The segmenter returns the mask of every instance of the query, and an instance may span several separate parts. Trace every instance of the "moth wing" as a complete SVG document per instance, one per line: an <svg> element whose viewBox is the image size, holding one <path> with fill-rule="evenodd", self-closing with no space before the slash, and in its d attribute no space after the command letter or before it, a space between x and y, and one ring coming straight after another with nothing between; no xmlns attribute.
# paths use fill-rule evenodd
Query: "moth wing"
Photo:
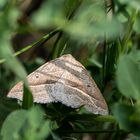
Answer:
<svg viewBox="0 0 140 140"><path fill-rule="evenodd" d="M80 106L84 105L86 109L96 114L100 114L104 115L108 114L108 108L104 99L100 91L96 85L94 81L82 64L78 62L75 58L68 54L44 64L36 70L27 76L27 79L34 98L34 102L40 103L61 102L66 105L69 106L76 108ZM8 94L8 97L15 98L22 100L23 92L23 84L24 83L20 82L18 84L14 86Z"/></svg>
<svg viewBox="0 0 140 140"><path fill-rule="evenodd" d="M48 87L47 91L49 91L55 100L56 100L63 103L68 106L74 107L78 107L84 105L86 109L96 114L101 114L103 115L108 114L108 108L106 103L100 91L92 78L82 64L80 63L74 58L70 55L65 55L61 57L60 58L61 62L60 60L59 67L60 67L65 70L63 72L63 73L59 79L56 84L50 85L48 85Z"/></svg>
<svg viewBox="0 0 140 140"><path fill-rule="evenodd" d="M59 58L57 59L56 59L46 63L27 76L27 81L28 79L29 86L32 92L34 100L34 102L41 103L47 103L54 102L54 100L48 92L47 92L46 88L47 84L52 84L57 82L61 76L64 70L60 67L55 64L59 64L60 62ZM10 90L7 96L11 98L15 98L21 100L22 100L23 96L23 82L19 82Z"/></svg>

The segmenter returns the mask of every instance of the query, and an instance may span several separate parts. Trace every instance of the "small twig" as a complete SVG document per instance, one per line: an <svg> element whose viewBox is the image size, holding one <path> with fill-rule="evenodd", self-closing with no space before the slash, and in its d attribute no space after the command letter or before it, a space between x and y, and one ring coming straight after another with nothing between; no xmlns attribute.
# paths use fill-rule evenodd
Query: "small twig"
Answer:
<svg viewBox="0 0 140 140"><path fill-rule="evenodd" d="M34 47L38 47L42 45L43 44L57 33L59 32L58 28L57 30L55 30L44 36L40 39L30 45L29 45L18 51L13 54L13 56L17 56L27 51L31 48ZM0 64L4 63L6 60L5 59L1 59L0 62Z"/></svg>

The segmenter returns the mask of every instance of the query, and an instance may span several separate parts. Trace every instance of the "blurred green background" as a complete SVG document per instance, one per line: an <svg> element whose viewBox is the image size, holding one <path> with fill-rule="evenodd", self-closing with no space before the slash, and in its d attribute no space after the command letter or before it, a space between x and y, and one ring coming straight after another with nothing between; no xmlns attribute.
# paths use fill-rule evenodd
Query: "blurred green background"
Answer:
<svg viewBox="0 0 140 140"><path fill-rule="evenodd" d="M31 140L58 139L107 140L105 139L112 140L140 140L140 130L140 46L140 1L138 0L80 0L0 0L0 139L5 140ZM58 103L46 105L40 105L41 107L37 105L32 105L32 97L30 91L28 91L26 77L30 73L43 64L48 61L56 58L64 54L71 54L86 67L101 91L108 105L110 113L108 116L100 116L88 113L82 107L78 110L72 109ZM23 90L29 94L23 99L23 105L15 100L13 99L8 99L6 96L9 90L20 80L24 81L25 85L25 90Z"/></svg>

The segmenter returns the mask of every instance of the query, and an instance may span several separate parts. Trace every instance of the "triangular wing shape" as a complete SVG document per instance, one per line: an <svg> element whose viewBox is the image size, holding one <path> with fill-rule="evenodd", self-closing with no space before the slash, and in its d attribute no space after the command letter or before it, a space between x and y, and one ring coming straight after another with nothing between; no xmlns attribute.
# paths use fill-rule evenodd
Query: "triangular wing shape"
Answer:
<svg viewBox="0 0 140 140"><path fill-rule="evenodd" d="M93 112L95 114L107 115L108 113L108 108L106 103L100 91L92 78L82 64L77 61L74 57L69 54L61 56L61 57L46 63L33 72L27 77L29 84L31 90L34 98L34 102L41 103L45 103L58 102L58 101L66 105L75 108L79 108L77 107L83 106L89 111ZM18 84L14 86L8 94L8 97L15 98L22 100L23 92L23 84L24 83L20 82Z"/></svg>

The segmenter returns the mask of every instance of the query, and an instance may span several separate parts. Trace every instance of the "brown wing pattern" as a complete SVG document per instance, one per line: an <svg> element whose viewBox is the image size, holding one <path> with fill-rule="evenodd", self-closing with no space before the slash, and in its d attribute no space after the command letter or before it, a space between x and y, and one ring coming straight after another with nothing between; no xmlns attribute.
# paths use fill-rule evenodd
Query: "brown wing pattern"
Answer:
<svg viewBox="0 0 140 140"><path fill-rule="evenodd" d="M61 56L61 57L46 63L30 74L27 77L29 84L31 90L34 98L34 102L41 103L61 102L66 105L75 108L82 106L86 106L84 107L89 111L93 112L95 114L107 115L108 113L108 108L106 103L100 91L92 78L82 64L77 61L74 57L69 54ZM19 82L18 84L14 86L8 94L8 97L15 98L22 100L23 92L23 86L22 82Z"/></svg>

